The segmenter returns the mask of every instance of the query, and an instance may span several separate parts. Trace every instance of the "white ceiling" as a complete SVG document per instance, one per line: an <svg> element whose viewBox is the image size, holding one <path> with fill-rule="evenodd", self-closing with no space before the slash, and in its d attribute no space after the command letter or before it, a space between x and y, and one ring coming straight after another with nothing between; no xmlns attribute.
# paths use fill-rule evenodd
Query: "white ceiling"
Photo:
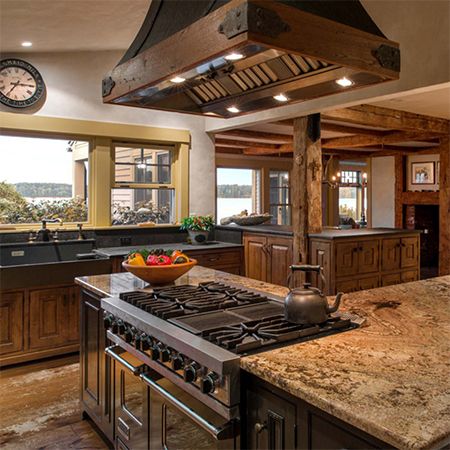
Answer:
<svg viewBox="0 0 450 450"><path fill-rule="evenodd" d="M414 113L438 117L450 120L450 86L416 94L407 95L383 101L372 103L373 105L383 107L411 112Z"/></svg>
<svg viewBox="0 0 450 450"><path fill-rule="evenodd" d="M87 51L110 50L124 50L128 48L139 30L147 12L151 0L0 0L0 50L5 53L28 52ZM21 47L22 41L31 41L34 46L30 49Z"/></svg>

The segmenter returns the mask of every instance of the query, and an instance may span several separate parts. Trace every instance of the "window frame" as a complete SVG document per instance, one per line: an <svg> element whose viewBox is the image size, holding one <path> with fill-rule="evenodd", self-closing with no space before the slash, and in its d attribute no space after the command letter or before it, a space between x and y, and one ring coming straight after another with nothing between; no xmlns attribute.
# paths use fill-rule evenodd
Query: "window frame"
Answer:
<svg viewBox="0 0 450 450"><path fill-rule="evenodd" d="M174 194L174 201L173 222L166 224L155 224L158 225L169 225L173 223L177 223L180 219L177 215L177 194L176 171L176 162L178 158L178 152L175 145L155 143L156 142L126 142L113 140L111 144L113 171L114 174L111 185L111 197L113 189L130 189L134 190L141 189L148 189L165 190L169 191L173 190ZM116 163L116 149L120 147L123 148L132 148L139 149L143 148L169 151L171 155L171 163L163 166L170 166L170 183L143 183L134 181L128 182L117 182L115 172L117 164L122 165L120 164L132 166L138 164L132 163ZM112 225L112 219L111 222L111 226L116 228L124 225ZM151 164L152 166L160 167L163 165ZM112 200L110 199L111 208L112 206Z"/></svg>
<svg viewBox="0 0 450 450"><path fill-rule="evenodd" d="M259 201L261 210L262 213L269 212L270 204L270 180L269 175L270 171L288 171L290 180L292 175L292 159L279 157L257 157L251 158L247 157L243 158L242 155L224 154L216 154L216 168L215 175L218 168L251 169L260 171L260 193L261 197ZM215 198L215 214L217 217L217 179L215 182L216 189Z"/></svg>
<svg viewBox="0 0 450 450"><path fill-rule="evenodd" d="M66 140L85 141L89 143L88 198L88 222L83 222L84 229L102 229L137 228L139 225L111 225L111 191L114 178L114 171L112 142L120 142L135 143L139 145L171 145L175 147L177 158L174 165L173 182L176 187L174 220L176 224L183 217L188 215L189 207L189 151L191 143L191 138L188 130L92 121L19 114L0 111L0 120L2 124L2 130L3 134L31 137L53 138ZM40 229L41 223L32 224L0 224L0 232L20 232ZM60 230L76 230L76 223L64 223ZM167 227L175 224L156 224L157 227Z"/></svg>

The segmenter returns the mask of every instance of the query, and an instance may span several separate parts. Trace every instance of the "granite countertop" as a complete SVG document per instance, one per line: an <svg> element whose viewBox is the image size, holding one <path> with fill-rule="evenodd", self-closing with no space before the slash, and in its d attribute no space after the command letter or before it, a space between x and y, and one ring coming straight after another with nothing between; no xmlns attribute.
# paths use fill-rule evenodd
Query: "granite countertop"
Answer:
<svg viewBox="0 0 450 450"><path fill-rule="evenodd" d="M326 228L320 233L312 233L308 235L311 237L330 239L352 237L377 236L404 233L420 233L420 230L409 230L393 228L372 228L350 229L338 229ZM220 230L235 230L245 232L269 234L276 235L293 236L293 232L291 226L265 224L252 226L241 226L234 224L223 226L219 225L215 227Z"/></svg>
<svg viewBox="0 0 450 450"><path fill-rule="evenodd" d="M243 246L241 244L213 241L203 245L193 245L186 243L169 243L161 244L141 245L117 247L100 248L94 251L101 255L112 257L121 256L126 256L131 251L138 249L152 249L161 248L165 250L174 249L178 249L184 251L200 251L215 250L231 248L239 248Z"/></svg>
<svg viewBox="0 0 450 450"><path fill-rule="evenodd" d="M362 228L358 229L325 229L320 233L312 233L308 236L317 238L328 239L344 238L349 237L355 238L369 236L393 235L403 233L414 233L419 234L422 232L419 230L410 230L394 228Z"/></svg>
<svg viewBox="0 0 450 450"><path fill-rule="evenodd" d="M248 226L243 226L235 224L230 224L228 225L216 225L215 228L220 230L241 231L256 233L260 233L278 235L293 236L292 226L282 225L267 224Z"/></svg>
<svg viewBox="0 0 450 450"><path fill-rule="evenodd" d="M342 308L366 318L366 323L358 329L241 358L241 367L251 373L395 447L405 449L425 449L437 447L450 442L450 275L427 280L364 291L344 295ZM288 293L286 288L201 267L196 267L177 282L195 284L202 281L217 280L234 283L283 297ZM146 284L128 273L78 278L77 282L101 295L113 295L123 291L144 288Z"/></svg>

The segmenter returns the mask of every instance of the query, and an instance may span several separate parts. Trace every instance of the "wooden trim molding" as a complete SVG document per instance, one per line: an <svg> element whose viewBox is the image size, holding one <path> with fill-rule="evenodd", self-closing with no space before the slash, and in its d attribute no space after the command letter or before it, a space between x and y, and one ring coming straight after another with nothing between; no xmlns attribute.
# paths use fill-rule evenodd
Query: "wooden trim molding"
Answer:
<svg viewBox="0 0 450 450"><path fill-rule="evenodd" d="M450 274L450 137L448 136L441 139L440 152L440 178L439 203L440 207L439 230L439 275L446 275Z"/></svg>

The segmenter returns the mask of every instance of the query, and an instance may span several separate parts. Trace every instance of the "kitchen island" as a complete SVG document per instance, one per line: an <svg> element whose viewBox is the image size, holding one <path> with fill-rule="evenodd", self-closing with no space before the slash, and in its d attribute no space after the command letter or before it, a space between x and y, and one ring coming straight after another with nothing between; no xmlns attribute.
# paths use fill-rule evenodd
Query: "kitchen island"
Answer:
<svg viewBox="0 0 450 450"><path fill-rule="evenodd" d="M311 341L241 357L240 363L244 373L243 379L256 380L252 385L242 383L242 388L255 391L243 405L249 412L240 414L244 420L241 433L248 441L247 448L263 448L254 435L263 432L267 425L262 416L252 427L253 411L263 411L251 405L252 400L258 402L257 380L263 380L273 398L280 398L290 406L284 409L294 416L285 418L285 433L290 432L287 425L302 417L297 400L320 412L308 416L329 424L328 417L337 419L331 428L322 427L321 436L330 431L328 446L336 436L336 430L343 430L344 424L349 424L350 434L358 436L358 443L367 443L367 447L438 448L450 442L449 324L450 320L450 276L344 295L342 309L366 318L366 322L361 328ZM128 273L78 278L77 282L88 292L100 297L116 295L122 292L145 288L146 284ZM283 297L288 291L282 287L196 266L189 274L178 280L178 284L195 284L206 281L218 281L235 284ZM295 424L292 433L300 435L291 440L296 448L317 448L322 444L304 440L305 430ZM288 438L284 448L290 447Z"/></svg>

